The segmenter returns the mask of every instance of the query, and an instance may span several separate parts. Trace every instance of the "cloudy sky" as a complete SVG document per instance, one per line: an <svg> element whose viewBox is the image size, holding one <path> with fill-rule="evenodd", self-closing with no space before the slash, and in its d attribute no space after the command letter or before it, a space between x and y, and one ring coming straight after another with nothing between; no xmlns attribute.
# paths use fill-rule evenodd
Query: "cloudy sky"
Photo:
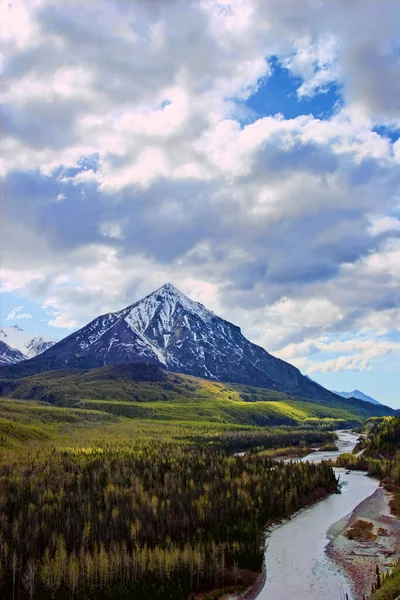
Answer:
<svg viewBox="0 0 400 600"><path fill-rule="evenodd" d="M2 192L1 266L2 270L2 322L61 338L101 313L123 308L168 281L215 312L241 326L245 335L331 389L357 389L400 408L400 2L393 0L355 0L345 1L289 0L131 0L0 0L3 81Z"/></svg>

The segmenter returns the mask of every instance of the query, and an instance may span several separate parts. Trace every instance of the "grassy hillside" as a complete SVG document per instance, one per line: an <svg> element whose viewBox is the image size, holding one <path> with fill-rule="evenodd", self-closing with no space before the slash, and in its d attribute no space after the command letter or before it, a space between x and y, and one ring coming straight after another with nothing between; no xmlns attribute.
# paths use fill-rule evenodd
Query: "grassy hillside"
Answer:
<svg viewBox="0 0 400 600"><path fill-rule="evenodd" d="M72 409L54 407L42 402L22 401L7 399L0 399L0 449L20 447L22 443L39 441L43 443L55 439L64 433L68 435L73 431L90 428L95 429L100 426L116 423L117 419L111 414L94 410Z"/></svg>
<svg viewBox="0 0 400 600"><path fill-rule="evenodd" d="M9 399L2 398L0 402L0 446L3 456L7 448L13 450L27 447L35 452L36 447L42 448L46 446L61 449L65 447L94 448L105 446L131 447L137 444L158 441L164 443L194 444L200 447L212 447L222 449L231 453L252 448L274 449L290 446L308 448L314 445L322 445L334 441L335 435L324 427L306 424L301 427L262 427L218 422L169 420L131 419L102 411L54 407L43 402Z"/></svg>
<svg viewBox="0 0 400 600"><path fill-rule="evenodd" d="M149 364L138 365L124 364L115 366L89 370L69 370L48 372L16 380L0 380L0 395L12 398L42 401L56 406L99 411L135 419L146 419L219 423L259 426L313 424L313 420L326 419L326 425L332 427L358 423L372 416L390 414L391 410L381 406L377 406L361 401L351 401L339 397L329 402L319 402L305 398L300 401L277 391L236 384L226 384L168 372Z"/></svg>

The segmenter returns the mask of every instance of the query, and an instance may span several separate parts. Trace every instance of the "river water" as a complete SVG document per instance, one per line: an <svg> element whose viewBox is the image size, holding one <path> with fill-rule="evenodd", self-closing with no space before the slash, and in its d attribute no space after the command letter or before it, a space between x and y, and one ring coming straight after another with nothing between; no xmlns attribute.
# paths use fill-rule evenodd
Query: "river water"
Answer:
<svg viewBox="0 0 400 600"><path fill-rule="evenodd" d="M268 535L265 553L265 568L266 572L265 583L257 596L257 600L343 600L347 592L349 600L355 600L345 576L327 555L325 549L329 541L327 532L333 524L351 514L354 508L361 502L375 492L379 484L377 480L367 477L363 472L351 472L347 475L344 469L335 469L336 474L341 476L342 493L332 495L310 507L299 512L292 519L277 527ZM338 452L316 452L301 459L303 461L319 462L324 459L333 458L343 452L352 451L358 438L349 432L339 431Z"/></svg>

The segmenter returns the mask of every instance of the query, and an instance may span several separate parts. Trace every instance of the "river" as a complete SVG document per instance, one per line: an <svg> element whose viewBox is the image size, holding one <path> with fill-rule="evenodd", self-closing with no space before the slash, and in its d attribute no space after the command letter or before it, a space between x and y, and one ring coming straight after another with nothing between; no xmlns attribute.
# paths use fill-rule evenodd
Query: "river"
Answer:
<svg viewBox="0 0 400 600"><path fill-rule="evenodd" d="M375 492L379 484L377 480L367 477L363 472L351 472L347 474L344 469L335 469L336 474L340 476L343 493L331 495L323 500L301 511L289 520L273 529L268 536L265 554L265 582L257 596L257 600L343 600L347 592L349 600L355 600L345 576L327 555L325 549L329 541L328 531L332 525L350 515L358 504ZM339 431L338 452L315 452L301 459L303 461L319 462L324 459L335 458L342 452L351 451L356 444L357 436L345 431Z"/></svg>

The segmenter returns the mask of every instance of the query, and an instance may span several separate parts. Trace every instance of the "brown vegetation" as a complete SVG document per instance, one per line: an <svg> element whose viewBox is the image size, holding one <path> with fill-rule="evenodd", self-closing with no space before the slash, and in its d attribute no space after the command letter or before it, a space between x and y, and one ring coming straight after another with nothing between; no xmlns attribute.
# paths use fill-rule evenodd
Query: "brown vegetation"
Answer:
<svg viewBox="0 0 400 600"><path fill-rule="evenodd" d="M346 537L351 540L361 541L368 540L375 540L377 536L373 532L373 523L360 519L358 519L352 526L350 529L345 532Z"/></svg>

